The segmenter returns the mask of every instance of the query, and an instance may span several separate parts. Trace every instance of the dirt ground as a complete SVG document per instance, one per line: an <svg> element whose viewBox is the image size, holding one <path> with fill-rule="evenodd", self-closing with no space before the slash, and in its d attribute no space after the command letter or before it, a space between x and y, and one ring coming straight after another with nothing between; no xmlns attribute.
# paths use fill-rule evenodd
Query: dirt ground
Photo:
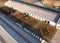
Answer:
<svg viewBox="0 0 60 43"><path fill-rule="evenodd" d="M0 0L0 8L3 7L5 7L4 3L8 0Z"/></svg>

